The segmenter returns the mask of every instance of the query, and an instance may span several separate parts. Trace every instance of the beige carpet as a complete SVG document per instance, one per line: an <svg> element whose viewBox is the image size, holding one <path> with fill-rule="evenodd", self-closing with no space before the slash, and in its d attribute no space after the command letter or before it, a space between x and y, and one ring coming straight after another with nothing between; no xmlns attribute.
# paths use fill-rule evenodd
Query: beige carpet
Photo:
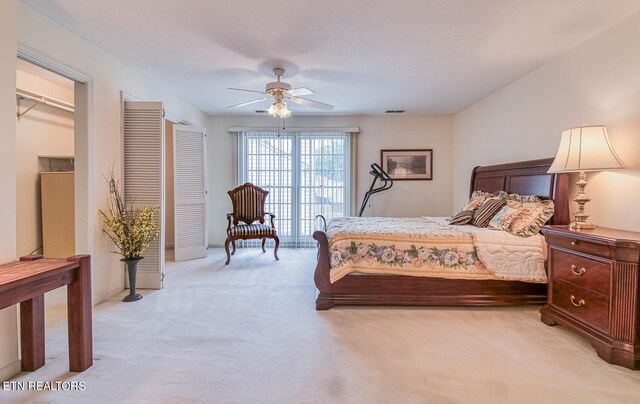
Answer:
<svg viewBox="0 0 640 404"><path fill-rule="evenodd" d="M563 403L640 402L640 373L602 362L586 341L561 327L547 327L540 322L537 307L489 309L411 308L336 308L321 313L314 310L315 289L312 280L315 250L281 249L279 262L274 261L270 250L264 255L257 249L240 250L228 267L224 265L224 251L214 248L206 259L167 265L164 291L143 291L144 299L135 303L121 303L121 295L94 308L94 366L82 374L68 373L64 307L59 306L47 314L47 365L34 373L22 373L11 381L83 381L85 391L0 391L1 402L169 403L194 402L237 403L430 403L502 402Z"/></svg>

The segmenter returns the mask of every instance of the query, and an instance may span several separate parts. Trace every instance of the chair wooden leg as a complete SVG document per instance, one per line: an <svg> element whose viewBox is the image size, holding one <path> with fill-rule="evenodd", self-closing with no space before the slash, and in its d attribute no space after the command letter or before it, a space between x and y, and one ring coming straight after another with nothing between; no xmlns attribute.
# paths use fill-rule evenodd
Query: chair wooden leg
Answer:
<svg viewBox="0 0 640 404"><path fill-rule="evenodd" d="M266 239L267 238L262 238L262 240L261 244L263 253L267 252L266 251L265 247Z"/></svg>
<svg viewBox="0 0 640 404"><path fill-rule="evenodd" d="M227 258L225 265L227 265L230 263L230 259L229 244L231 241L228 237L225 242L225 250ZM234 246L235 248L235 243Z"/></svg>
<svg viewBox="0 0 640 404"><path fill-rule="evenodd" d="M279 238L276 236L274 236L275 245L274 252L274 256L276 260L280 260L279 259L277 255L277 251L279 246Z"/></svg>
<svg viewBox="0 0 640 404"><path fill-rule="evenodd" d="M234 238L232 241L231 239L232 249L231 255L234 255L236 251L236 243Z"/></svg>

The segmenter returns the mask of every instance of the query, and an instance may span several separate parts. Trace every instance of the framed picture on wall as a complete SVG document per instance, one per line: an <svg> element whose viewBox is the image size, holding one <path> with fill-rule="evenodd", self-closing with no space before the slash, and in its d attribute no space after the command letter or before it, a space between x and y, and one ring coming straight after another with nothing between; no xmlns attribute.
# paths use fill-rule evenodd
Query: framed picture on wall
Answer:
<svg viewBox="0 0 640 404"><path fill-rule="evenodd" d="M432 149L385 149L381 151L381 165L384 171L388 173L393 180L432 180L433 158L433 153Z"/></svg>

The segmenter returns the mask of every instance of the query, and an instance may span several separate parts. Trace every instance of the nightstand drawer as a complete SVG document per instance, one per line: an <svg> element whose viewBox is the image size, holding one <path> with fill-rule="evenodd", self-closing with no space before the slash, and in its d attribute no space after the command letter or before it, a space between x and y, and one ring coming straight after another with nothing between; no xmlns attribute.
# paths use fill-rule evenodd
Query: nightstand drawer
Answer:
<svg viewBox="0 0 640 404"><path fill-rule="evenodd" d="M589 254L595 255L606 258L611 258L611 255L609 247L605 242L589 241L581 240L575 237L571 237L571 232L566 233L568 234L559 235L551 233L547 235L547 244Z"/></svg>
<svg viewBox="0 0 640 404"><path fill-rule="evenodd" d="M568 313L572 316L603 330L608 332L609 312L609 300L598 294L593 293L567 282L560 280L554 279L553 283L552 300L552 305Z"/></svg>
<svg viewBox="0 0 640 404"><path fill-rule="evenodd" d="M586 257L559 250L552 247L550 259L554 278L565 280L572 283L587 289L601 294L607 297L610 295L611 273L612 261L596 259L595 257Z"/></svg>

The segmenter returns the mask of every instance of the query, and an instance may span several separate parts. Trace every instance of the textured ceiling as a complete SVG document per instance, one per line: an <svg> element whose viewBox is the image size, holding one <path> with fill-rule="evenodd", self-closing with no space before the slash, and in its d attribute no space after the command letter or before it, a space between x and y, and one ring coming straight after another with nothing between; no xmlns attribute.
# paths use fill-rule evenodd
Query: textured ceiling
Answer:
<svg viewBox="0 0 640 404"><path fill-rule="evenodd" d="M380 114L390 109L416 114L455 113L499 89L640 9L639 0L349 0L281 0L261 1L235 0L22 0L27 4L145 75L161 81L183 98L209 114L251 114L267 106L266 102L229 110L227 106L259 98L259 94L230 91L228 86L262 91L267 82L273 81L272 68L278 65L287 69L283 80L296 87L307 87L317 92L307 98L335 105L335 111L328 112L297 105L291 106L295 114Z"/></svg>

